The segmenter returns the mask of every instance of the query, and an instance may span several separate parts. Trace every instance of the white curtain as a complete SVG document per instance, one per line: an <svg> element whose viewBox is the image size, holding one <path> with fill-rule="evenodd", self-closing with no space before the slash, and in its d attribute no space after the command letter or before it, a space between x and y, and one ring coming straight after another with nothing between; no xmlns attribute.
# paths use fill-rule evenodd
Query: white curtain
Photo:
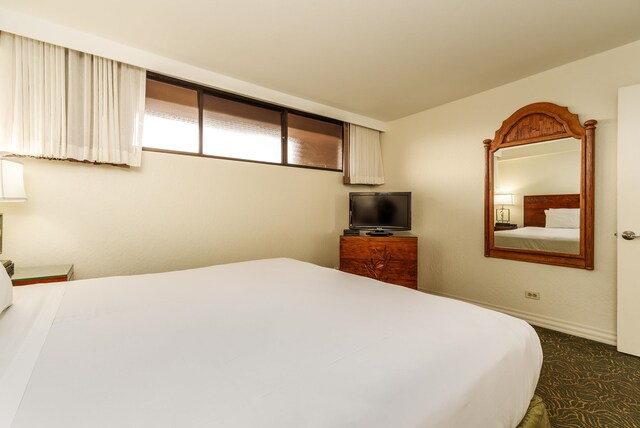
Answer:
<svg viewBox="0 0 640 428"><path fill-rule="evenodd" d="M381 151L380 136L380 132L378 131L352 124L349 124L349 151L348 155L349 163L349 184L362 184L377 185L384 184L384 175Z"/></svg>
<svg viewBox="0 0 640 428"><path fill-rule="evenodd" d="M0 150L19 155L140 166L141 160L142 125L144 116L146 74L145 70L100 57L56 46L0 31Z"/></svg>

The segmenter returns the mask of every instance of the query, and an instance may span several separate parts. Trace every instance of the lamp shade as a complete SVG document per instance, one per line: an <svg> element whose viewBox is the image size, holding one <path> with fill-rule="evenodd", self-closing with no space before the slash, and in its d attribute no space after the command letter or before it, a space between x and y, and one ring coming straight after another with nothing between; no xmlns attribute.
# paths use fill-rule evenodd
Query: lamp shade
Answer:
<svg viewBox="0 0 640 428"><path fill-rule="evenodd" d="M514 195L512 194L498 194L494 195L494 204L497 205L513 205L514 203Z"/></svg>
<svg viewBox="0 0 640 428"><path fill-rule="evenodd" d="M21 202L27 200L24 184L23 171L23 164L16 161L5 159L0 159L0 202Z"/></svg>

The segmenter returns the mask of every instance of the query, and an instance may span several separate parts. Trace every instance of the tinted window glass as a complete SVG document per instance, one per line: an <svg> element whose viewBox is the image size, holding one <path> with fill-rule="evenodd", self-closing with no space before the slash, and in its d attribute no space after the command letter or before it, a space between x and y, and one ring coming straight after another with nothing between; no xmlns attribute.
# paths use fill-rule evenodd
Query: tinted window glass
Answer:
<svg viewBox="0 0 640 428"><path fill-rule="evenodd" d="M204 126L203 131L203 153L207 155L269 162L280 163L282 155L281 132L281 112L219 97L204 94L203 113Z"/></svg>
<svg viewBox="0 0 640 428"><path fill-rule="evenodd" d="M290 113L288 117L288 144L287 157L290 164L332 169L342 169L342 143L343 129L342 125Z"/></svg>
<svg viewBox="0 0 640 428"><path fill-rule="evenodd" d="M199 153L199 125L198 96L197 91L190 89L153 80L147 78L145 115L143 133L143 147L194 153Z"/></svg>

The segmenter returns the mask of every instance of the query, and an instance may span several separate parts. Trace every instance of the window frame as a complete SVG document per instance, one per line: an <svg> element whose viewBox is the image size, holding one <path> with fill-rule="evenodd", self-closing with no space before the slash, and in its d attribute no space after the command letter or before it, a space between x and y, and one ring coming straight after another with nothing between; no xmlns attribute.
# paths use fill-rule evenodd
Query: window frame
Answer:
<svg viewBox="0 0 640 428"><path fill-rule="evenodd" d="M197 153L147 147L142 147L143 151L219 159L289 167L337 172L343 172L345 164L345 122L315 114L298 110L283 106L258 100L212 88L153 72L148 70L145 78L168 84L197 91L199 138ZM203 153L204 109L204 95L208 95L246 104L279 112L281 120L281 157L280 162L273 162L211 155ZM337 169L295 164L288 163L288 117L289 113L337 125L342 128L342 151L341 162L342 168Z"/></svg>

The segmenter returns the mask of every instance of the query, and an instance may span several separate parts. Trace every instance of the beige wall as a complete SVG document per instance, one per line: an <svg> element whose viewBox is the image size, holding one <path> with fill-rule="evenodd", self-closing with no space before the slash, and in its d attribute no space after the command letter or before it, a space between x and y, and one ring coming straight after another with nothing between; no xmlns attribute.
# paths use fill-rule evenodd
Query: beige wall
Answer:
<svg viewBox="0 0 640 428"><path fill-rule="evenodd" d="M506 310L542 324L611 342L615 340L616 294L615 260L616 202L616 118L617 88L640 82L640 41L632 44L575 62L492 90L391 122L383 139L383 154L388 184L413 191L413 230L419 237L419 280L421 289L456 296ZM583 120L598 119L596 138L595 271L589 271L483 257L483 227L484 139L492 138L504 119L524 105L539 101L547 101L567 106ZM541 291L541 301L524 299L524 290Z"/></svg>
<svg viewBox="0 0 640 428"><path fill-rule="evenodd" d="M343 185L341 173L167 154L143 152L143 167L130 169L24 158L28 203L2 204L5 230L3 258L9 258L19 265L74 263L78 278L163 271L260 258L287 256L334 268L338 263L338 236L348 224L348 187Z"/></svg>
<svg viewBox="0 0 640 428"><path fill-rule="evenodd" d="M348 191L367 190L365 186L352 188L342 185L342 173L222 160L143 152L143 167L130 169L24 158L28 203L1 205L5 223L2 257L23 266L68 263L74 263L77 278L163 271L259 258L285 256L333 267L338 265L338 236L348 224ZM378 129L386 128L383 122L259 86L55 24L4 11L0 15L0 26L2 30L133 64L151 70L233 92Z"/></svg>

